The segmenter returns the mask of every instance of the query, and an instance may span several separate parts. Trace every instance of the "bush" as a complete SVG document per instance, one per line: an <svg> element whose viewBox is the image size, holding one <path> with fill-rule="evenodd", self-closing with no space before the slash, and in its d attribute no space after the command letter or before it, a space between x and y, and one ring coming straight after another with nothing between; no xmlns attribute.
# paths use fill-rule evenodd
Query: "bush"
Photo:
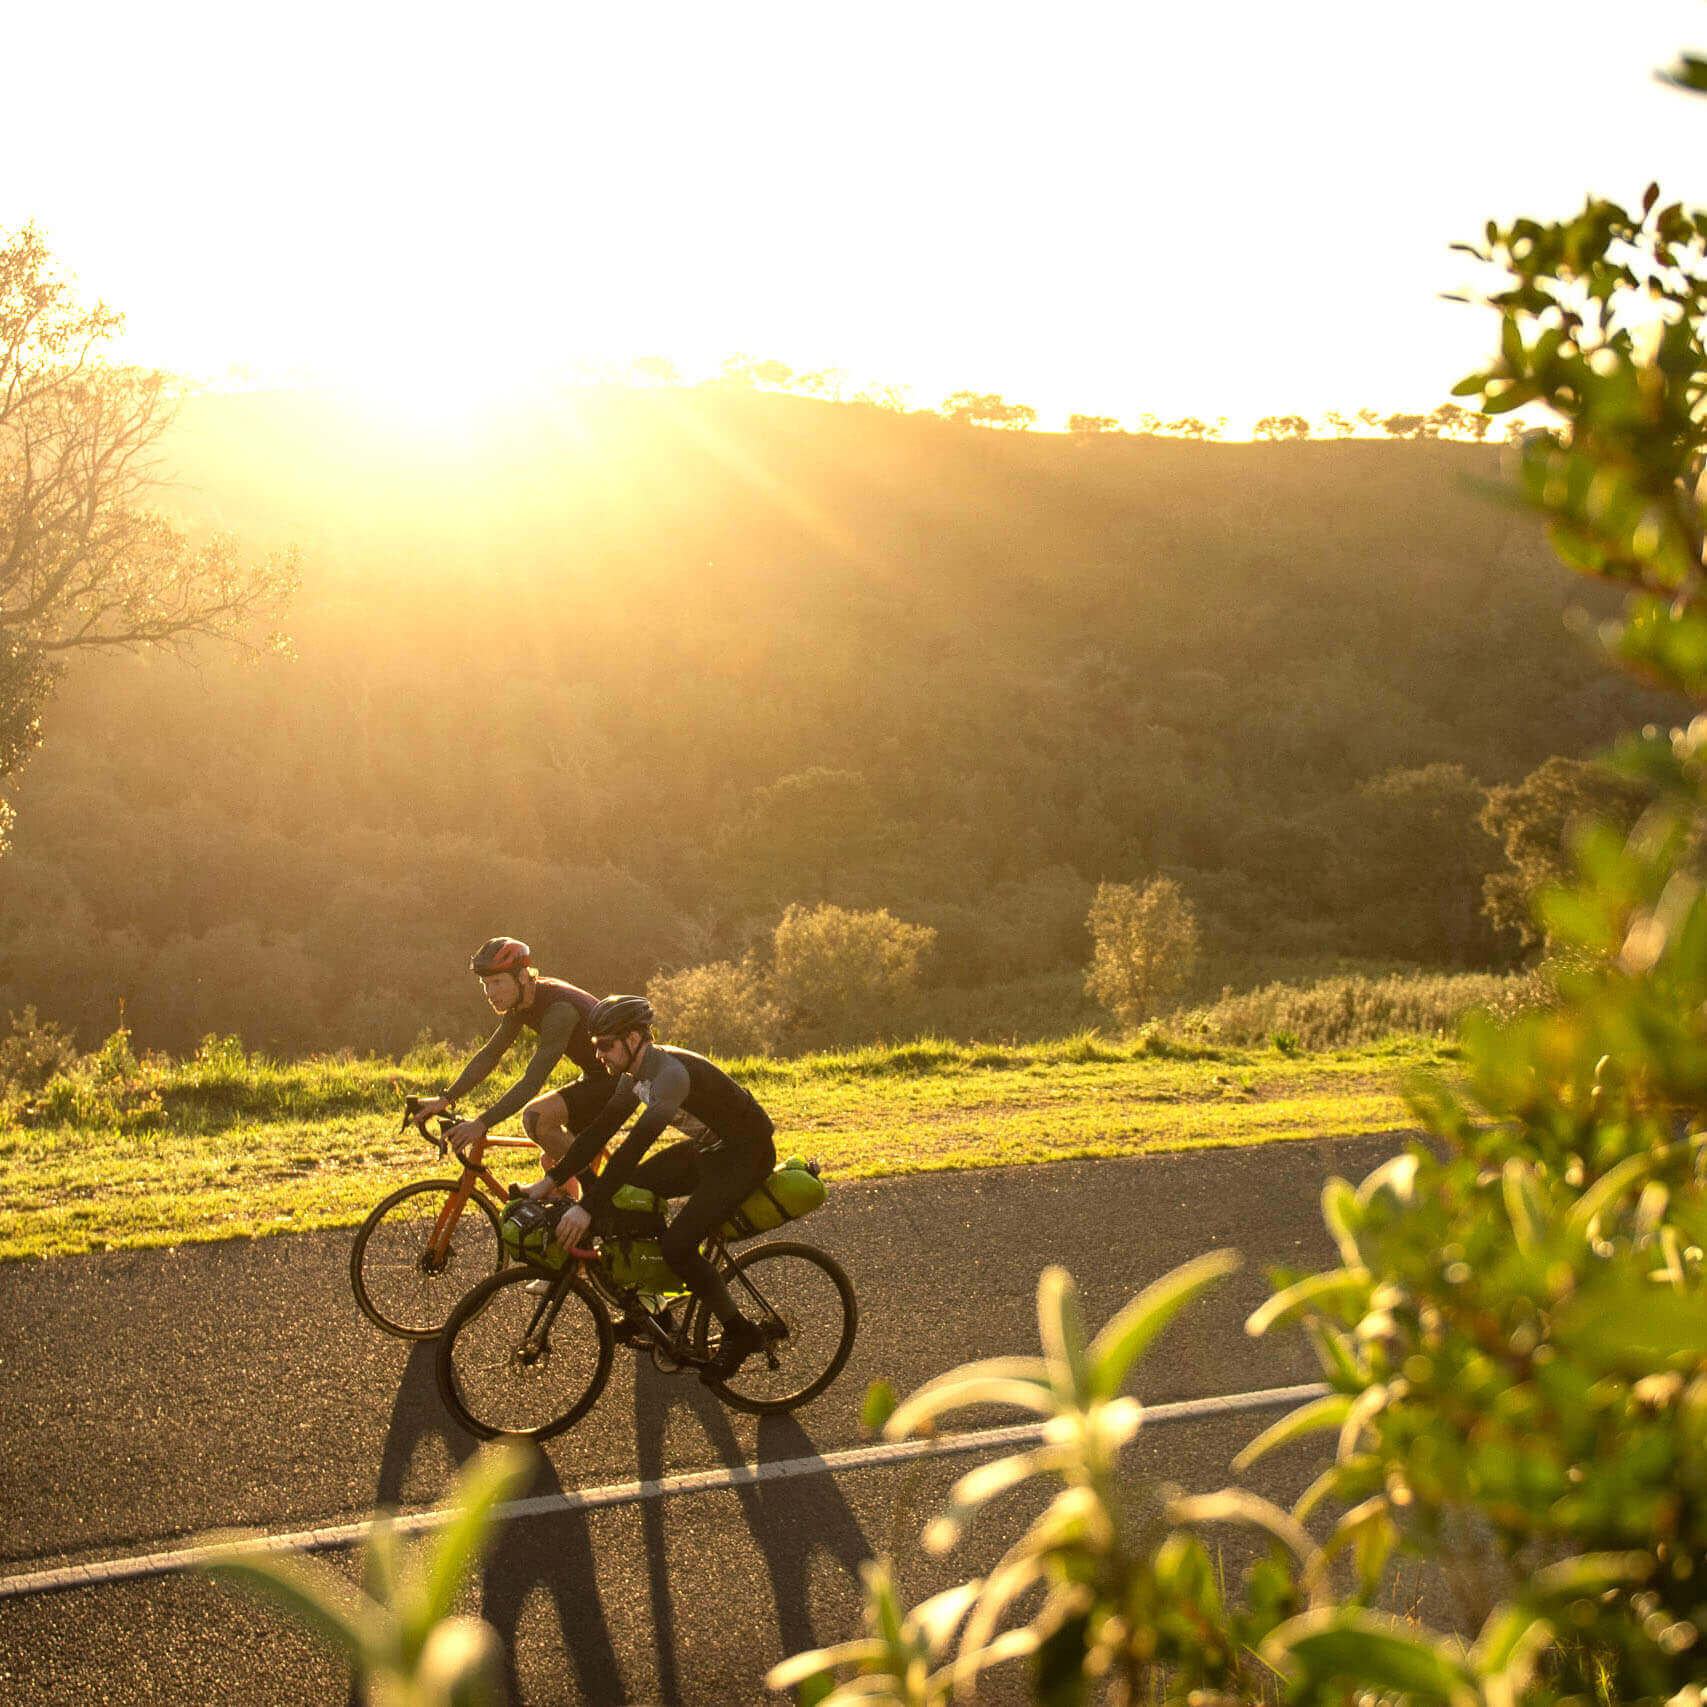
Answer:
<svg viewBox="0 0 1707 1707"><path fill-rule="evenodd" d="M90 1128L138 1129L159 1126L165 1113L160 1092L165 1072L157 1059L137 1057L129 1029L121 1025L95 1053L76 1062L48 1083L37 1110L44 1122Z"/></svg>
<svg viewBox="0 0 1707 1707"><path fill-rule="evenodd" d="M773 1051L782 1028L782 1015L760 967L750 959L739 963L720 961L659 976L648 985L647 994L657 1012L659 1035L707 1053L733 1056L768 1055Z"/></svg>
<svg viewBox="0 0 1707 1707"><path fill-rule="evenodd" d="M772 988L794 1036L815 1041L839 1041L882 1033L889 1012L918 983L923 959L935 943L935 931L898 920L886 910L856 912L826 903L810 910L796 904L788 907L774 933Z"/></svg>
<svg viewBox="0 0 1707 1707"><path fill-rule="evenodd" d="M76 1059L76 1050L70 1033L52 1021L42 1021L33 1005L27 1005L21 1015L9 1014L10 1034L0 1042L0 1090L30 1096L40 1092L59 1073L69 1068Z"/></svg>
<svg viewBox="0 0 1707 1707"><path fill-rule="evenodd" d="M1395 974L1382 978L1351 974L1304 985L1274 983L1252 991L1224 994L1220 1001L1189 1016L1210 1036L1228 1045L1263 1045L1285 1038L1292 1049L1331 1049L1376 1042L1392 1034L1452 1035L1466 1014L1479 1007L1513 1013L1539 1000L1543 986L1538 976L1443 974Z"/></svg>

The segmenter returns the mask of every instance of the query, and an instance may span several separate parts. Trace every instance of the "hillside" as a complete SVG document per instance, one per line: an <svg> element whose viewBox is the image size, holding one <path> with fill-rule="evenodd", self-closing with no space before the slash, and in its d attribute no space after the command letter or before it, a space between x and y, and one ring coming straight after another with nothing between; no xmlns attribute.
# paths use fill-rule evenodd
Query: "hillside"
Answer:
<svg viewBox="0 0 1707 1707"><path fill-rule="evenodd" d="M258 551L295 539L305 554L292 661L105 659L78 669L50 711L47 745L18 780L15 850L0 866L0 1013L30 1003L95 1041L123 1009L140 1043L177 1048L214 1029L269 1049L405 1046L422 1026L466 1036L480 1014L457 975L471 945L496 929L527 935L549 967L597 988L641 987L657 969L740 953L794 900L886 907L940 932L922 1017L961 1029L988 1013L1013 1030L1057 1028L1085 955L1083 916L1098 879L1177 875L1204 915L1217 967L1339 956L1482 964L1506 953L1476 914L1493 847L1473 823L1484 789L1670 710L1610 676L1561 618L1594 590L1568 582L1530 520L1491 496L1498 451L1427 441L1243 445L989 432L860 406L733 390L605 390L563 396L466 432L395 428L339 396L298 394L193 399L175 438L173 507L196 525L233 529Z"/></svg>

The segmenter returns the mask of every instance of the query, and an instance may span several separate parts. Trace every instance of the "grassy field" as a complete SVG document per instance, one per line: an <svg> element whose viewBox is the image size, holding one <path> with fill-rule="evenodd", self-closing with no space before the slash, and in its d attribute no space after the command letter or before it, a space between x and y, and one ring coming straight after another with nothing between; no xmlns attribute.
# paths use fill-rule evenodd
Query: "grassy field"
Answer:
<svg viewBox="0 0 1707 1707"><path fill-rule="evenodd" d="M1401 1088L1409 1070L1446 1067L1455 1051L1442 1042L1414 1037L1316 1055L1261 1048L1163 1052L1081 1036L1064 1042L991 1048L932 1042L735 1065L777 1122L779 1153L818 1157L832 1180L1357 1134L1409 1125ZM434 1089L445 1077L442 1060L264 1062L226 1043L179 1065L119 1059L76 1090L48 1097L31 1117L0 1125L0 1161L7 1187L0 1209L0 1260L164 1245L356 1224L379 1197L408 1180L447 1172L412 1132L398 1132L400 1095ZM499 1152L497 1170L526 1178L519 1152Z"/></svg>

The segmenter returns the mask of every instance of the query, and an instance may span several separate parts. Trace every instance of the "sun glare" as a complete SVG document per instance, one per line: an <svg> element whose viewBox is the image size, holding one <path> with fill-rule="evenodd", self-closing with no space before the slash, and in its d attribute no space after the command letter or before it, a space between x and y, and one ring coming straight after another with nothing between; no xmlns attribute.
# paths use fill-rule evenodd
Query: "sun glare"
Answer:
<svg viewBox="0 0 1707 1707"><path fill-rule="evenodd" d="M467 448L504 416L514 413L539 391L537 386L511 372L446 371L431 364L364 367L336 381L362 413L371 417L376 427L392 435L416 437L448 451Z"/></svg>

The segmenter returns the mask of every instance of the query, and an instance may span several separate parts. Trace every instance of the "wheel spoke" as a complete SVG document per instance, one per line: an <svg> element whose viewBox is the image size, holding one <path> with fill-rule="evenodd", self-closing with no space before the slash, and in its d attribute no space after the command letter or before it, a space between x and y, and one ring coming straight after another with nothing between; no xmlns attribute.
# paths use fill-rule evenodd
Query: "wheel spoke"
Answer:
<svg viewBox="0 0 1707 1707"><path fill-rule="evenodd" d="M571 1425L596 1400L611 1367L610 1321L578 1284L566 1288L554 1318L544 1321L539 1298L525 1290L533 1271L518 1268L484 1283L458 1305L439 1348L440 1386L452 1409L478 1435L512 1434L545 1437Z"/></svg>
<svg viewBox="0 0 1707 1707"><path fill-rule="evenodd" d="M812 1247L781 1242L757 1247L741 1256L730 1279L730 1293L744 1316L759 1323L768 1336L766 1350L753 1354L719 1390L737 1408L760 1412L783 1411L808 1402L833 1381L848 1357L856 1330L857 1310L850 1282L835 1262ZM716 1352L716 1323L703 1317L696 1332L697 1350Z"/></svg>

